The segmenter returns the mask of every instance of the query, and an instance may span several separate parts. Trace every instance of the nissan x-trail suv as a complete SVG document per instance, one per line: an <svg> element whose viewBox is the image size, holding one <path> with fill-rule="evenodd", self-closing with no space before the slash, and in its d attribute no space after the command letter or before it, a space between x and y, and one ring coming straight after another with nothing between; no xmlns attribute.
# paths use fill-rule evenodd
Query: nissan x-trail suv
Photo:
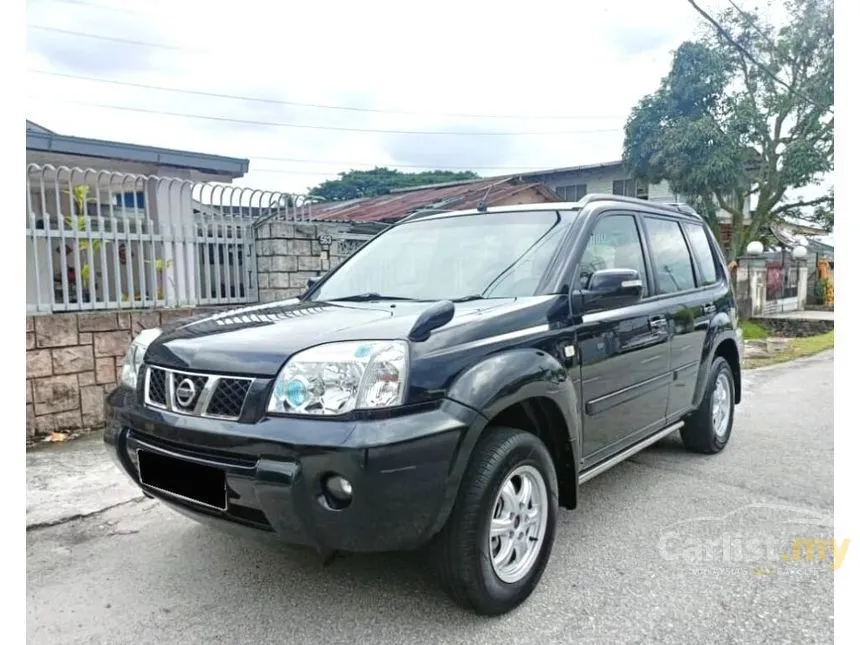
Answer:
<svg viewBox="0 0 860 645"><path fill-rule="evenodd" d="M676 431L689 451L716 454L728 444L741 391L742 345L727 267L713 234L690 207L660 205L623 197L591 195L576 203L547 203L411 216L379 234L295 299L212 313L168 328L143 330L128 350L119 387L108 396L106 442L118 465L146 494L197 520L315 548L323 555L430 548L450 595L464 606L487 616L507 612L528 598L542 576L554 544L559 508L576 509L582 483Z"/></svg>

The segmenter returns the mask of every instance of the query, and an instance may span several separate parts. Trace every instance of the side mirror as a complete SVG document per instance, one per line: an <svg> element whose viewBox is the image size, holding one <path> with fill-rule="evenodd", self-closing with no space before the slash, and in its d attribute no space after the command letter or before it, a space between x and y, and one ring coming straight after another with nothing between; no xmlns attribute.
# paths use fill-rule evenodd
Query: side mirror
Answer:
<svg viewBox="0 0 860 645"><path fill-rule="evenodd" d="M307 281L307 288L310 289L323 277L321 276L314 276L316 277L309 278Z"/></svg>
<svg viewBox="0 0 860 645"><path fill-rule="evenodd" d="M599 308L618 307L635 303L641 299L643 291L643 285L639 272L633 269L617 268L596 271L590 276L586 288L580 292L582 310L586 311Z"/></svg>

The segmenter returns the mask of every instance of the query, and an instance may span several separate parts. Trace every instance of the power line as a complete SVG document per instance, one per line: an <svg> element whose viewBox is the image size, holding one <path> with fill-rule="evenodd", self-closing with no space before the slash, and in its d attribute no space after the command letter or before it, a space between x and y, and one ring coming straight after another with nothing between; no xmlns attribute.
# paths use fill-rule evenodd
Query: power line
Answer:
<svg viewBox="0 0 860 645"><path fill-rule="evenodd" d="M347 127L343 126L330 126L244 119L187 113L165 111L129 106L109 105L63 98L52 97L51 101L55 103L59 102L96 108L186 118L198 119L240 124L315 130L386 134L417 135L474 136L554 136L621 132L621 128L563 131L524 131L514 132L492 131L435 131L380 129Z"/></svg>
<svg viewBox="0 0 860 645"><path fill-rule="evenodd" d="M51 2L62 4L68 4L78 6L92 7L95 8L138 16L147 15L143 13L129 10L124 8L96 3L85 0L51 0Z"/></svg>
<svg viewBox="0 0 860 645"><path fill-rule="evenodd" d="M338 172L308 172L297 170L283 170L261 169L251 167L248 172L251 173L284 174L293 175L303 175L317 177L326 177L335 176Z"/></svg>
<svg viewBox="0 0 860 645"><path fill-rule="evenodd" d="M432 116L454 118L555 120L579 120L621 118L617 116L525 115L501 114L445 113L384 109L288 101L283 100L178 88L126 81L85 76L30 68L29 72L50 76L130 87L208 97L231 99L289 106L383 114L396 114L418 116Z"/></svg>
<svg viewBox="0 0 860 645"><path fill-rule="evenodd" d="M257 168L251 167L248 173L258 173L273 174L277 175L281 174L292 175L304 175L316 177L335 177L341 172L347 172L343 170L341 171L319 172L320 171L312 172L307 172L299 170L287 170L264 168ZM437 170L445 171L452 169L446 166L435 169ZM396 168L393 166L386 166L391 169Z"/></svg>
<svg viewBox="0 0 860 645"><path fill-rule="evenodd" d="M793 87L781 79L764 64L756 58L742 45L734 39L722 25L695 2L695 0L686 0L702 17L714 27L718 34L723 38L735 49L772 80L794 94L827 113L832 113L832 107L825 106L814 100L796 88Z"/></svg>
<svg viewBox="0 0 860 645"><path fill-rule="evenodd" d="M154 42L134 40L76 31L41 25L34 25L30 24L26 26L30 29L38 30L67 35L105 41L149 47L178 51L188 51L200 53L214 53L208 50L197 49Z"/></svg>
<svg viewBox="0 0 860 645"><path fill-rule="evenodd" d="M344 166L357 166L397 168L428 169L438 169L434 166L425 164L367 163L369 162L320 160L262 156L250 155L252 160L288 162L291 163L301 163ZM526 170L542 170L550 166L473 166L453 166L445 164L443 169L448 170L507 170L511 171ZM272 168L271 172L278 172Z"/></svg>

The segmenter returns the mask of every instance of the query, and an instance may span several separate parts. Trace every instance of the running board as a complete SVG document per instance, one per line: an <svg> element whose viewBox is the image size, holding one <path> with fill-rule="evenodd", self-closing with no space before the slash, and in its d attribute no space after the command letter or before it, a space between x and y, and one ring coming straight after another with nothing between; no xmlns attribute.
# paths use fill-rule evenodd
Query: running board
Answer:
<svg viewBox="0 0 860 645"><path fill-rule="evenodd" d="M578 480L580 485L599 475L655 443L661 439L678 430L684 426L684 422L682 421L671 425L653 435L649 436L638 443L633 445L617 455L593 467L581 475Z"/></svg>

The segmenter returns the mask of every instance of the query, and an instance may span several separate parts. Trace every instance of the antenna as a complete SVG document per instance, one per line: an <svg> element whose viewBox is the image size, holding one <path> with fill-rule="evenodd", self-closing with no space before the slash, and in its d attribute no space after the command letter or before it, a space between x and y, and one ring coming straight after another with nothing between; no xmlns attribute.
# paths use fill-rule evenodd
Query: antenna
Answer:
<svg viewBox="0 0 860 645"><path fill-rule="evenodd" d="M486 201L490 193L496 184L494 182L488 186L487 190L482 198L478 202L476 205L476 209L480 212L486 212L489 205Z"/></svg>

